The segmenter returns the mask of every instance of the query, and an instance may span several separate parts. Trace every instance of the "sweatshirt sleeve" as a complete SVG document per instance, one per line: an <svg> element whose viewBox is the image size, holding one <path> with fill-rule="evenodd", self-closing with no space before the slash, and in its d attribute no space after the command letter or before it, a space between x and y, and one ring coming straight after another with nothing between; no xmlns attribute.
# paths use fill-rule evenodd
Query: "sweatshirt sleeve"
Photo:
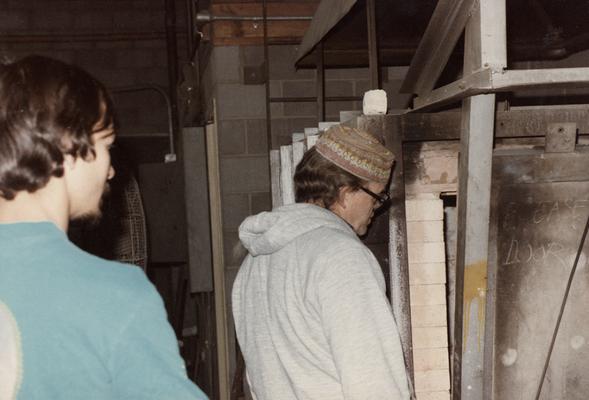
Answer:
<svg viewBox="0 0 589 400"><path fill-rule="evenodd" d="M113 398L130 399L161 399L188 400L207 399L206 395L191 381L187 377L184 362L179 353L177 341L174 333L166 318L166 313L161 298L153 286L146 281L137 295L137 306L134 313L120 333L119 340L115 345L111 359L111 367L114 393Z"/></svg>
<svg viewBox="0 0 589 400"><path fill-rule="evenodd" d="M392 312L382 286L383 279L381 270L376 260L369 250L358 245L342 249L325 261L328 265L317 280L318 288L318 301L325 332L341 382L345 399L354 400L388 399L392 400L409 399L405 366L399 336Z"/></svg>

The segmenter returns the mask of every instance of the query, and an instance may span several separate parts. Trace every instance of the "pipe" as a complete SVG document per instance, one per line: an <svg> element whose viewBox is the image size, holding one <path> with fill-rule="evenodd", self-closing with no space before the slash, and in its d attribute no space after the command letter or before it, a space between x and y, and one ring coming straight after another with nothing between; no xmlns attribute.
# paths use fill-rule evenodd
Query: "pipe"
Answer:
<svg viewBox="0 0 589 400"><path fill-rule="evenodd" d="M160 94L164 98L167 107L168 121L169 153L165 155L164 163L176 161L177 157L176 156L174 142L173 115L171 103L169 96L165 89L159 86L151 84L147 84L145 85L129 86L117 87L109 89L110 92L114 94L119 93L134 92L148 90L153 90Z"/></svg>
<svg viewBox="0 0 589 400"><path fill-rule="evenodd" d="M165 0L165 20L166 42L168 73L168 89L171 113L172 140L177 135L175 135L178 131L178 119L177 96L178 68L178 55L176 33L176 23L175 0Z"/></svg>
<svg viewBox="0 0 589 400"><path fill-rule="evenodd" d="M266 123L268 150L269 151L273 149L271 126L270 90L270 81L269 58L268 37L267 8L267 4L266 0L262 0L263 24L263 37L264 71L265 77L266 119ZM270 168L270 162L269 165Z"/></svg>
<svg viewBox="0 0 589 400"><path fill-rule="evenodd" d="M210 12L206 10L202 10L196 14L195 22L203 24L205 23L217 21L265 21L309 21L314 18L311 16L267 16L265 12L263 16L246 16L224 15L216 15L210 14Z"/></svg>
<svg viewBox="0 0 589 400"><path fill-rule="evenodd" d="M303 102L314 102L318 101L318 97L314 96L307 97L270 97L269 101L273 103L280 103ZM324 97L324 102L347 101L362 101L364 97L360 96L333 96L331 97Z"/></svg>
<svg viewBox="0 0 589 400"><path fill-rule="evenodd" d="M192 55L194 54L193 50L194 44L194 26L195 28L194 21L194 0L186 0L186 21L187 27L186 25L187 40L186 38L187 56L189 61L192 60Z"/></svg>

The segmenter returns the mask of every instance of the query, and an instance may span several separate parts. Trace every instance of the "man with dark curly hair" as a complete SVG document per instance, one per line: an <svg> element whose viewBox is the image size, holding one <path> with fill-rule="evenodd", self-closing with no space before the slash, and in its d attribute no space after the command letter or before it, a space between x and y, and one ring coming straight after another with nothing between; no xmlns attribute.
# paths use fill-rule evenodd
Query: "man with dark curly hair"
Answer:
<svg viewBox="0 0 589 400"><path fill-rule="evenodd" d="M80 68L50 58L31 56L12 63L0 65L0 316L5 323L0 332L11 339L11 346L0 353L0 397L12 399L207 399L202 391L188 380L173 331L168 323L161 299L140 268L100 259L84 252L71 243L66 234L71 219L100 216L100 201L114 172L110 162L109 149L116 138L113 105L103 85Z"/></svg>
<svg viewBox="0 0 589 400"><path fill-rule="evenodd" d="M409 396L408 382L398 332L385 292L384 278L376 258L358 237L366 233L376 209L388 203L387 186L394 158L392 153L366 131L336 125L321 135L315 146L306 152L296 169L294 178L296 203L249 217L239 227L240 240L249 253L241 266L233 287L232 301L237 335L245 360L248 380L252 393L257 400L327 400L407 400Z"/></svg>

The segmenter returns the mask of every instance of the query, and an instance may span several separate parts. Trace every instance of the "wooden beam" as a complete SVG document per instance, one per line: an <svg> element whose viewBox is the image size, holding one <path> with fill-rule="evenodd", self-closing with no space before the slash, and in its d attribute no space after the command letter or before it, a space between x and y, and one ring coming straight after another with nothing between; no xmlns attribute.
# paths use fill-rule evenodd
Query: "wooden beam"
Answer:
<svg viewBox="0 0 589 400"><path fill-rule="evenodd" d="M475 0L440 0L437 4L429 23L413 58L405 79L400 89L400 93L415 93L421 95L431 91L447 63L456 44L465 27Z"/></svg>
<svg viewBox="0 0 589 400"><path fill-rule="evenodd" d="M584 108L565 106L559 108L549 107L538 107L522 109L513 109L506 111L497 111L495 119L495 138L542 137L548 129L549 125L553 123L563 123L572 122L576 123L580 134L589 134L589 105ZM444 140L460 140L461 113L457 111L446 111L437 113L411 113L400 115L390 115L386 118L399 120L400 131L404 142L418 141L416 142Z"/></svg>
<svg viewBox="0 0 589 400"><path fill-rule="evenodd" d="M225 291L225 277L222 224L221 199L217 122L205 126L206 138L206 146L208 173L212 252L214 295L216 330L217 359L218 365L219 400L229 400L230 396L229 357L227 323L227 311ZM216 113L216 103L213 102L214 121L218 121Z"/></svg>
<svg viewBox="0 0 589 400"><path fill-rule="evenodd" d="M501 73L493 73L491 79L491 90L496 92L503 91L509 91L523 89L552 88L577 88L580 86L589 86L589 67L579 67L577 68L534 69L528 70L508 70Z"/></svg>
<svg viewBox="0 0 589 400"><path fill-rule="evenodd" d="M471 95L543 88L577 88L581 86L589 86L589 67L579 67L577 68L567 68L495 71L491 68L486 68L475 72L461 79L439 88L414 99L414 108L410 111L426 110L460 100Z"/></svg>
<svg viewBox="0 0 589 400"><path fill-rule="evenodd" d="M469 96L484 93L492 92L491 85L492 71L489 67L466 75L461 79L453 82L414 99L414 108L410 111L422 111L430 109L434 107L449 104L453 102L461 100Z"/></svg>

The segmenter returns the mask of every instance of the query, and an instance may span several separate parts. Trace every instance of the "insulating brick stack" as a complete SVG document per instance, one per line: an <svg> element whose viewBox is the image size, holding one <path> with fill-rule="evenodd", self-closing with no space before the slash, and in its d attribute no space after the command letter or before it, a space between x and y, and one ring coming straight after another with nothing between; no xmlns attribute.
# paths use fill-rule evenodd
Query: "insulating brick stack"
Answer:
<svg viewBox="0 0 589 400"><path fill-rule="evenodd" d="M449 392L450 386L446 296L446 272L443 222L444 211L442 200L430 194L424 194L415 199L407 200L406 206L411 316L415 382L415 390L417 394L417 400L450 400Z"/></svg>

